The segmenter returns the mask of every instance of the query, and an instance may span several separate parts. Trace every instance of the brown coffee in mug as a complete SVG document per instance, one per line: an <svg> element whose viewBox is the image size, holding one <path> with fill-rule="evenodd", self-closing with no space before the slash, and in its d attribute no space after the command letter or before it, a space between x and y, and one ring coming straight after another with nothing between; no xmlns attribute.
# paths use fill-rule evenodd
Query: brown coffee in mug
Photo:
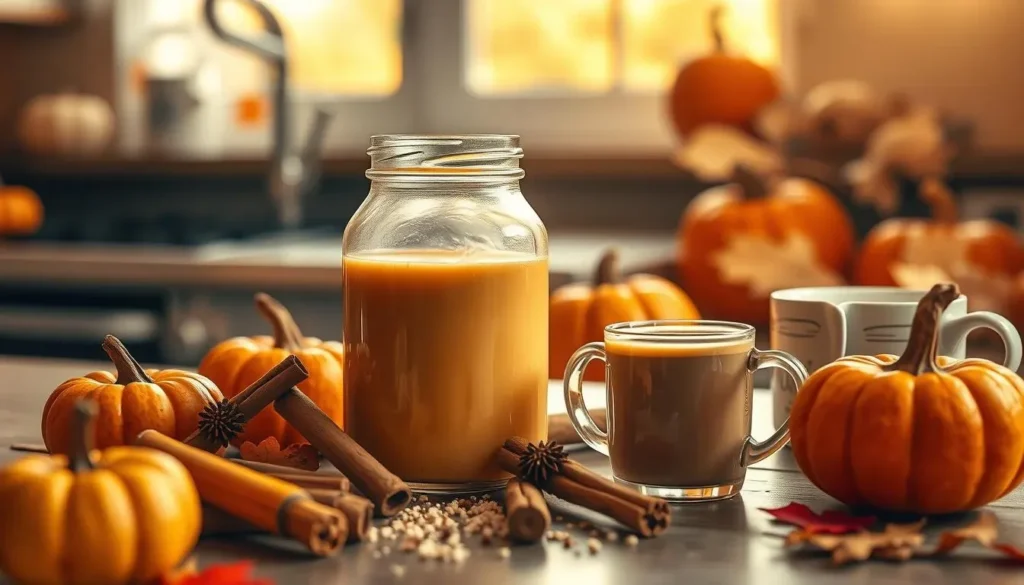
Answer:
<svg viewBox="0 0 1024 585"><path fill-rule="evenodd" d="M706 321L655 321L612 325L605 330L605 342L583 346L568 364L565 385L567 408L572 422L589 445L609 455L614 479L648 493L673 500L705 500L732 497L741 489L747 466L772 454L788 441L788 420L771 438L761 443L750 438L753 371L763 367L777 367L789 373L799 385L807 375L802 366L786 353L754 349L754 328L743 324ZM608 403L607 435L593 425L582 401L579 376L593 358L605 360Z"/></svg>

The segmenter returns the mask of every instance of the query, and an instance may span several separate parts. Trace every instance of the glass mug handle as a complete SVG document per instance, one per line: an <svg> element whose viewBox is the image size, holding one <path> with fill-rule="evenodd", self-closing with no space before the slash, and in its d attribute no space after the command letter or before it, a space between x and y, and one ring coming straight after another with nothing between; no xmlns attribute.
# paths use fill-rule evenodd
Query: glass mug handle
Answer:
<svg viewBox="0 0 1024 585"><path fill-rule="evenodd" d="M568 417L577 432L588 446L607 456L608 452L608 435L598 427L585 405L582 389L584 373L591 360L598 359L606 363L606 355L603 342L593 342L580 347L569 360L566 367L564 379L564 396Z"/></svg>
<svg viewBox="0 0 1024 585"><path fill-rule="evenodd" d="M808 376L808 372L801 362L787 352L776 350L762 350L752 349L748 358L748 370L752 373L763 368L777 368L788 374L793 380L798 391ZM749 435L746 440L741 458L741 464L745 467L763 460L775 453L787 443L790 437L789 426L789 416L770 437L763 441L757 441Z"/></svg>

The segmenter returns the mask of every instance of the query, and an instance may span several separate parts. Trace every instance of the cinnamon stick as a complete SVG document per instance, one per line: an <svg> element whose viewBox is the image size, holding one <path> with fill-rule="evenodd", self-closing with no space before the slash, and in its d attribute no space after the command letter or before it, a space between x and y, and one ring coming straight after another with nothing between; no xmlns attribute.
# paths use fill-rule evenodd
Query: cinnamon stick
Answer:
<svg viewBox="0 0 1024 585"><path fill-rule="evenodd" d="M671 513L667 502L659 498L650 497L622 486L594 473L578 463L567 458L561 460L557 470L553 470L540 487L544 491L575 504L610 517L643 537L651 537L662 533L669 526ZM527 453L528 442L520 437L512 437L498 450L496 458L501 468L518 476L522 474L519 458Z"/></svg>
<svg viewBox="0 0 1024 585"><path fill-rule="evenodd" d="M241 459L231 459L232 462L254 470L274 476L311 476L316 481L331 481L329 488L344 491L351 491L351 485L348 479L342 474L336 472L326 471L309 471L286 466L273 464L257 461L252 461ZM305 487L315 487L313 486L302 486Z"/></svg>
<svg viewBox="0 0 1024 585"><path fill-rule="evenodd" d="M568 445L582 443L583 441L573 426L567 414L558 414L549 416L548 439L563 445ZM589 411L597 426L603 431L607 431L606 420L606 409L595 409Z"/></svg>
<svg viewBox="0 0 1024 585"><path fill-rule="evenodd" d="M334 508L346 516L349 528L347 542L355 542L364 540L372 521L374 506L370 501L354 494L325 490L307 490L311 497L320 504ZM222 536L261 533L265 531L245 520L236 517L214 506L203 505L202 536Z"/></svg>
<svg viewBox="0 0 1024 585"><path fill-rule="evenodd" d="M263 530L293 538L303 544L314 554L324 556L334 555L348 536L348 523L344 513L314 501L302 488L284 481L232 463L221 457L174 440L154 430L146 430L139 434L134 443L162 451L178 459L190 472L203 501L214 506Z"/></svg>
<svg viewBox="0 0 1024 585"><path fill-rule="evenodd" d="M540 541L546 532L550 528L551 518L549 510L542 493L534 485L513 478L508 483L506 490L505 501L507 533L515 541L526 543L534 543Z"/></svg>
<svg viewBox="0 0 1024 585"><path fill-rule="evenodd" d="M304 489L315 489L328 490L338 492L349 492L351 489L350 481L344 477L327 475L295 473L264 473L265 475L294 484Z"/></svg>
<svg viewBox="0 0 1024 585"><path fill-rule="evenodd" d="M199 427L185 440L185 444L211 452L215 452L224 447L242 431L245 424L285 392L308 378L308 372L299 359L295 355L290 355L242 391L230 399L207 407L201 412Z"/></svg>
<svg viewBox="0 0 1024 585"><path fill-rule="evenodd" d="M412 498L411 490L402 480L389 471L351 438L312 401L297 388L293 388L275 401L274 409L343 474L348 477L355 488L374 503L377 514L387 517L395 515L409 504Z"/></svg>
<svg viewBox="0 0 1024 585"><path fill-rule="evenodd" d="M372 526L373 516L375 508L373 502L361 496L349 493L342 493L334 498L332 506L344 513L348 521L349 530L348 535L348 542L361 541L365 539L368 529Z"/></svg>

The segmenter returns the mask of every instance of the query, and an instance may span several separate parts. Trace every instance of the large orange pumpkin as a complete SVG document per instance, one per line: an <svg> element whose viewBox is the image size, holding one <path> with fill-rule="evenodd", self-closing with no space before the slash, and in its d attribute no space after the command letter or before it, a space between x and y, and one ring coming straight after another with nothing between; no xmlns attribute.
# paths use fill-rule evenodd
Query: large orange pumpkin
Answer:
<svg viewBox="0 0 1024 585"><path fill-rule="evenodd" d="M564 375L566 364L575 351L584 344L604 340L604 329L607 325L620 322L660 319L700 319L700 314L688 296L673 283L661 277L649 274L636 274L623 279L618 266L618 257L616 251L607 251L599 263L594 284L574 283L555 290L550 298L549 321L549 366L551 379L561 379ZM585 372L584 380L599 381L604 380L604 369L592 367Z"/></svg>
<svg viewBox="0 0 1024 585"><path fill-rule="evenodd" d="M71 430L75 404L82 398L92 399L98 406L95 441L97 448L103 449L114 446L133 444L135 438L142 430L153 429L179 440L184 440L197 428L199 413L209 405L224 399L220 391L209 379L196 373L173 369L164 370L144 369L116 337L108 335L103 342L102 347L116 367L116 374L105 371L97 371L64 382L53 391L44 406L41 429L44 442L51 454L68 454L72 443Z"/></svg>
<svg viewBox="0 0 1024 585"><path fill-rule="evenodd" d="M1009 493L1024 480L1024 382L1012 371L986 360L972 359L961 361L936 357L940 313L960 294L955 284L935 285L919 304L907 346L902 356L857 356L842 358L816 372L803 384L794 401L790 421L793 453L801 469L817 487L850 506L866 505L886 510L928 514L956 512L980 507Z"/></svg>
<svg viewBox="0 0 1024 585"><path fill-rule="evenodd" d="M953 196L944 184L934 179L926 179L920 184L919 195L931 208L933 219L899 218L888 219L871 230L863 242L855 268L855 281L861 285L921 287L921 280L934 282L939 278L956 280L971 300L990 285L984 282L986 278L1013 277L1024 268L1024 254L1015 232L1007 226L993 220L976 220L960 222ZM958 281L962 279L981 282L981 291L973 290L969 283Z"/></svg>
<svg viewBox="0 0 1024 585"><path fill-rule="evenodd" d="M780 92L779 85L773 72L748 58L727 53L720 25L721 8L711 11L711 27L715 45L714 52L688 62L679 72L669 94L671 119L681 136L687 137L700 126L711 124L722 124L753 131L753 124L759 110L778 99Z"/></svg>
<svg viewBox="0 0 1024 585"><path fill-rule="evenodd" d="M199 372L214 381L229 398L239 393L291 354L298 357L309 373L309 377L298 386L311 399L335 422L341 426L343 419L343 385L342 378L343 348L340 342L322 340L312 337L304 337L287 309L269 295L261 292L255 296L256 308L272 324L274 336L236 337L219 343L210 350L199 365ZM246 424L244 432L231 442L238 446L247 440L256 443L270 437L276 438L283 447L306 440L273 409L264 409Z"/></svg>
<svg viewBox="0 0 1024 585"><path fill-rule="evenodd" d="M693 199L683 214L679 233L678 264L681 281L700 309L710 317L730 319L758 325L767 323L769 316L769 296L774 290L804 286L823 286L843 284L842 274L853 250L854 232L846 210L825 188L816 182L799 178L786 178L768 185L753 173L737 167L734 183L708 189Z"/></svg>
<svg viewBox="0 0 1024 585"><path fill-rule="evenodd" d="M0 236L8 235L19 236L31 235L37 231L42 224L44 213L42 204L36 193L26 187L16 186L8 186L0 182Z"/></svg>

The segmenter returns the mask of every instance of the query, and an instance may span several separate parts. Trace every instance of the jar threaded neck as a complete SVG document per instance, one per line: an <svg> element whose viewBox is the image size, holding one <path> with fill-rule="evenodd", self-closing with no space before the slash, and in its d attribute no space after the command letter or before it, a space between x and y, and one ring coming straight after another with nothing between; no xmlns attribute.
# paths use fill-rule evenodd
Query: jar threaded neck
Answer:
<svg viewBox="0 0 1024 585"><path fill-rule="evenodd" d="M504 180L519 180L526 174L518 165L524 151L519 145L519 135L376 135L371 137L371 145L367 151L371 159L371 166L365 175L372 180L455 181Z"/></svg>

